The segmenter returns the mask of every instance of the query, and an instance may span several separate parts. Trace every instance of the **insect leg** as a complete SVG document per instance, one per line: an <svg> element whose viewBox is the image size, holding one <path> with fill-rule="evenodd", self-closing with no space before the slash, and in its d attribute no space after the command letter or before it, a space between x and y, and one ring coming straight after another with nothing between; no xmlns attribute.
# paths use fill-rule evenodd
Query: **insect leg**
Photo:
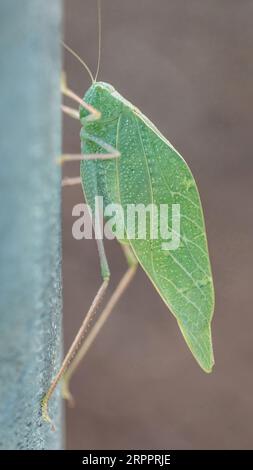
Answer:
<svg viewBox="0 0 253 470"><path fill-rule="evenodd" d="M66 154L61 156L57 161L61 164L65 162L88 160L95 160L99 159L104 160L116 158L120 157L120 152L112 146L101 139L97 137L84 132L83 137L90 141L94 142L107 152L105 153L99 153L83 155L84 154ZM63 93L70 97L79 103L83 107L91 113L86 118L86 122L94 120L100 119L101 115L99 111L94 108L90 105L86 103L80 98L72 91L67 88L65 83L62 89ZM74 109L66 106L62 106L63 111L70 116L79 119L79 113Z"/></svg>
<svg viewBox="0 0 253 470"><path fill-rule="evenodd" d="M81 347L67 371L65 373L63 377L62 394L63 398L68 400L70 405L73 407L74 401L69 389L69 384L73 374L86 354L93 343L102 327L110 315L115 306L118 302L132 280L135 274L138 264L138 262L133 253L131 249L126 245L122 245L127 261L129 268L121 279L116 288L98 319L86 337Z"/></svg>
<svg viewBox="0 0 253 470"><path fill-rule="evenodd" d="M108 150L108 153L102 154L95 153L93 154L64 154L59 157L57 161L61 164L65 162L81 161L86 160L105 160L117 158L121 155L118 151L108 144L103 142L99 139L93 136L89 136L89 139L87 136L87 140L90 140L97 143L100 142L100 146Z"/></svg>
<svg viewBox="0 0 253 470"><path fill-rule="evenodd" d="M96 153L94 154L87 154L85 155L81 154L77 154L63 155L58 158L58 163L62 164L65 162L77 161L88 160L95 160L99 159L104 160L116 158L120 157L120 152L116 149L110 145L104 142L100 139L94 136L86 134L86 139L92 141L96 143L106 150L109 153L101 154ZM71 186L82 183L80 177L68 178L68 177L63 179L62 186Z"/></svg>
<svg viewBox="0 0 253 470"><path fill-rule="evenodd" d="M88 121L93 121L101 118L101 113L92 106L87 103L83 100L74 92L68 88L65 75L63 73L61 83L61 88L62 94L76 102L89 112L91 114L85 119Z"/></svg>
<svg viewBox="0 0 253 470"><path fill-rule="evenodd" d="M64 179L63 177L62 183L62 187L78 185L81 184L81 178L79 177L65 177Z"/></svg>
<svg viewBox="0 0 253 470"><path fill-rule="evenodd" d="M85 133L84 136L86 139L91 141L97 144L108 153L93 154L89 154L85 155L81 154L75 154L63 155L58 159L58 163L62 164L65 162L88 160L94 160L99 159L104 160L116 158L120 157L120 152L116 149L107 143L96 137ZM66 78L63 73L61 84L61 90L64 95L72 99L91 113L86 119L86 122L95 120L100 119L101 115L99 111L94 108L90 105L86 103L77 95L71 90L67 87ZM62 105L62 109L64 113L75 119L79 119L79 114L78 110ZM79 177L75 178L67 178L63 179L62 186L72 186L80 183L81 181Z"/></svg>
<svg viewBox="0 0 253 470"><path fill-rule="evenodd" d="M42 411L42 415L43 419L51 424L54 430L54 426L48 413L48 404L51 397L58 383L69 366L70 363L76 354L79 348L83 338L96 311L102 299L108 285L110 276L110 272L104 248L103 241L98 239L97 243L100 261L101 274L103 281L94 299L72 344L64 359L59 371L53 380L47 392L43 398L41 403Z"/></svg>
<svg viewBox="0 0 253 470"><path fill-rule="evenodd" d="M79 115L79 111L76 109L63 105L62 104L61 108L64 113L69 116L79 121L80 117Z"/></svg>
<svg viewBox="0 0 253 470"><path fill-rule="evenodd" d="M118 150L94 136L91 136L87 134L86 139L94 142L98 144L103 148L108 151L108 153L102 154L87 154L85 155L81 154L77 154L63 155L58 158L58 163L62 164L65 162L77 161L88 160L99 160L97 159L105 160L109 159L118 158L120 154ZM80 177L68 178L68 177L63 179L62 186L71 186L82 183Z"/></svg>

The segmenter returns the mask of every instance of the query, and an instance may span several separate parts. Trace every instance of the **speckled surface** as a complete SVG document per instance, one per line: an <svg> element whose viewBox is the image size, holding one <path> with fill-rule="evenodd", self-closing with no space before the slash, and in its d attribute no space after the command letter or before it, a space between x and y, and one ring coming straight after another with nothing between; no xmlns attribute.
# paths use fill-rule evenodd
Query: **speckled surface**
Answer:
<svg viewBox="0 0 253 470"><path fill-rule="evenodd" d="M42 0L5 0L0 3L0 106L1 110L0 141L1 168L0 173L0 330L0 449L53 449L62 447L61 410L59 395L53 399L51 411L58 430L54 434L47 424L42 423L40 413L40 402L58 366L61 354L61 274L60 193L60 167L55 164L55 159L60 152L60 92L59 88L60 66L60 55L61 1L46 2Z"/></svg>

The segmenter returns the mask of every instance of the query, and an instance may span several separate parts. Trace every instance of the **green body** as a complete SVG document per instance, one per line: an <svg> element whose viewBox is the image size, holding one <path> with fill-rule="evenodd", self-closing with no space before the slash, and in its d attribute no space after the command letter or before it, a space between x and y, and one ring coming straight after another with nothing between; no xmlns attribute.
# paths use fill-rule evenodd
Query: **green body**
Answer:
<svg viewBox="0 0 253 470"><path fill-rule="evenodd" d="M192 353L200 365L206 372L210 372L214 362L210 327L214 304L214 292L202 208L195 181L187 165L181 156L144 115L106 83L99 82L92 85L85 95L84 100L102 113L100 120L87 122L88 112L81 108L80 116L83 127L81 132L82 154L105 153L101 147L87 138L87 134L98 138L119 150L121 157L109 160L87 160L81 162L81 178L86 200L93 210L95 196L103 196L105 204L118 203L126 210L126 205L143 203L146 207L149 203L161 204L180 204L181 220L181 238L179 248L173 251L164 251L161 247L162 239L152 240L128 239L127 233L121 242L129 243L137 259L162 298L177 320L182 333Z"/></svg>

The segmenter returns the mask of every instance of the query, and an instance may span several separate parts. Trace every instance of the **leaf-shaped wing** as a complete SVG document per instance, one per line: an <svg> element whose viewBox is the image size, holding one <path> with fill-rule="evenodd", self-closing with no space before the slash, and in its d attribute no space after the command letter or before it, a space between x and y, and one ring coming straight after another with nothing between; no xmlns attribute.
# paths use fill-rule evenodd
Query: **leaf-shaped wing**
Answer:
<svg viewBox="0 0 253 470"><path fill-rule="evenodd" d="M210 372L214 363L212 345L210 325L214 306L214 292L203 215L199 194L193 177L187 165L181 156L150 122L141 114L133 112L121 116L118 125L117 140L116 144L121 153L121 157L117 165L118 180L121 203L126 210L128 204L153 204L158 207L162 204L166 204L170 207L174 204L180 204L180 243L178 248L173 251L167 251L162 248L163 241L158 230L158 239L152 239L148 235L146 240L129 239L131 246L138 260L164 301L176 318L183 335L191 351L200 365L206 372ZM150 224L155 221L151 213Z"/></svg>

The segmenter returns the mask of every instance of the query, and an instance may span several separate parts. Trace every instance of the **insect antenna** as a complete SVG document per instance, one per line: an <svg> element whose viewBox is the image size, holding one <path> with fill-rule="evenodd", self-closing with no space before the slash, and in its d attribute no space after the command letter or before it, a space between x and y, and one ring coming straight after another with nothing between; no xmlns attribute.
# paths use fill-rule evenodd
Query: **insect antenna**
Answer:
<svg viewBox="0 0 253 470"><path fill-rule="evenodd" d="M97 79L99 73L101 58L101 0L97 0L97 5L98 23L98 54L97 67L95 77L95 81L96 83Z"/></svg>
<svg viewBox="0 0 253 470"><path fill-rule="evenodd" d="M95 78L94 77L91 71L91 70L84 60L70 47L63 41L61 41L62 44L65 49L69 52L81 63L88 73L91 79L92 83L96 82L99 73L101 58L101 0L97 0L97 4L98 24L98 57Z"/></svg>
<svg viewBox="0 0 253 470"><path fill-rule="evenodd" d="M71 48L63 41L61 41L62 44L64 48L74 56L84 67L88 73L93 83L95 82L94 77L89 67L88 66L75 51Z"/></svg>

